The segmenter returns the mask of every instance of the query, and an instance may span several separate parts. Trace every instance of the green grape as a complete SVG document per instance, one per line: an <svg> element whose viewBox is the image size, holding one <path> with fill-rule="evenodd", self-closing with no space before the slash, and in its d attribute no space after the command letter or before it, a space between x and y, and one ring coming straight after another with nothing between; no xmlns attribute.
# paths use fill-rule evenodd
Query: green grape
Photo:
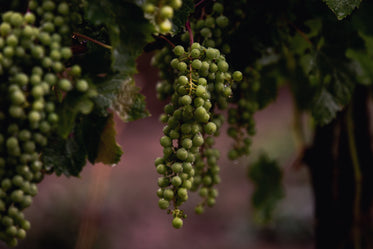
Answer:
<svg viewBox="0 0 373 249"><path fill-rule="evenodd" d="M174 219L173 217L172 223L173 227L178 229L182 227L183 225L183 220L181 218L177 217L175 217Z"/></svg>

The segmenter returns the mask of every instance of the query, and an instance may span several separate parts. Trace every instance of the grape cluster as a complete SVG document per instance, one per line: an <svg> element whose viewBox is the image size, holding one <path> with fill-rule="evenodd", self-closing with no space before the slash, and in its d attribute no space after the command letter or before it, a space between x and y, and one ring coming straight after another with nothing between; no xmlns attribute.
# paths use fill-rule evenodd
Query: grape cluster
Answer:
<svg viewBox="0 0 373 249"><path fill-rule="evenodd" d="M250 153L251 138L255 133L255 121L253 115L258 109L258 105L256 97L256 94L260 87L259 77L259 73L252 68L247 68L245 71L245 77L240 84L236 84L232 85L234 94L230 100L231 106L228 112L228 119L229 127L227 132L229 136L233 138L235 142L232 149L228 153L228 157L233 160ZM242 74L235 76L242 79Z"/></svg>
<svg viewBox="0 0 373 249"><path fill-rule="evenodd" d="M168 47L164 47L157 53L156 53L152 59L152 65L158 67L159 69L159 75L161 79L157 84L156 87L157 98L161 100L165 100L172 95L174 91L173 86L173 82L176 76L177 76L174 69L170 66L171 61L173 57L172 56L172 51Z"/></svg>
<svg viewBox="0 0 373 249"><path fill-rule="evenodd" d="M173 48L173 52L176 57L170 61L171 68L175 71L176 77L172 85L173 91L171 98L171 102L164 107L164 114L159 118L165 125L163 130L164 136L160 138L160 143L163 147L163 157L157 158L155 162L157 172L162 175L158 180L158 186L159 208L168 209L172 202L174 209L168 211L174 215L173 226L179 229L182 225L182 220L185 216L184 212L178 208L188 199L188 190L196 191L201 188L200 194L205 200L198 207L206 205L213 206L217 192L212 185L219 183L220 179L218 175L219 169L216 163L220 153L210 147L214 144L213 135L217 134L222 123L221 116L214 113L215 102L223 96L227 99L232 93L230 86L233 80L228 70L229 66L224 57L219 50L212 48L206 48L198 43L193 43L187 52L181 44Z"/></svg>
<svg viewBox="0 0 373 249"><path fill-rule="evenodd" d="M24 217L23 210L31 205L33 196L37 194L37 184L42 180L45 171L40 156L48 141L48 137L52 135L56 128L59 117L56 111L58 103L63 99L67 92L74 91L80 94L89 94L89 85L87 81L80 78L81 70L80 66L75 65L67 70L64 63L73 56L70 47L64 46L62 36L69 32L69 28L65 22L69 14L69 6L66 2L46 1L39 2L30 1L30 10L34 10L36 14L29 12L25 14L9 11L2 14L2 20L0 24L0 239L4 241L10 246L15 246L19 239L25 238L26 232L30 227L30 223ZM87 106L80 111L87 113L91 110Z"/></svg>
<svg viewBox="0 0 373 249"><path fill-rule="evenodd" d="M145 13L147 17L153 21L157 30L157 32L163 33L167 33L171 31L172 27L172 19L174 15L174 10L175 10L179 9L182 5L182 0L165 0L167 1L161 0L147 0L143 7Z"/></svg>

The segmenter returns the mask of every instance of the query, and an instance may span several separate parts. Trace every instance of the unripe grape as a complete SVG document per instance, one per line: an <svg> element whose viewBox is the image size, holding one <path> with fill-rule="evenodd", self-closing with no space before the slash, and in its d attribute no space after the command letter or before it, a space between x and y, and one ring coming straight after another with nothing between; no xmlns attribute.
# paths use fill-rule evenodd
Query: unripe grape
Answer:
<svg viewBox="0 0 373 249"><path fill-rule="evenodd" d="M172 24L167 18L166 20L165 20L159 25L160 29L160 32L165 33L169 32L170 30L171 32Z"/></svg>
<svg viewBox="0 0 373 249"><path fill-rule="evenodd" d="M219 61L218 64L218 69L223 72L227 72L229 67L228 63L225 61Z"/></svg>
<svg viewBox="0 0 373 249"><path fill-rule="evenodd" d="M21 239L25 239L26 235L26 231L23 229L18 229L16 236L17 238Z"/></svg>
<svg viewBox="0 0 373 249"><path fill-rule="evenodd" d="M33 24L34 23L36 19L35 15L31 12L27 12L24 16L24 18L25 22L29 24Z"/></svg>
<svg viewBox="0 0 373 249"><path fill-rule="evenodd" d="M207 197L208 195L208 189L205 187L201 188L199 191L199 195L202 197Z"/></svg>
<svg viewBox="0 0 373 249"><path fill-rule="evenodd" d="M184 198L188 196L187 189L185 188L179 188L178 191L178 196L182 198Z"/></svg>
<svg viewBox="0 0 373 249"><path fill-rule="evenodd" d="M204 129L206 133L211 135L215 133L217 129L217 127L215 123L211 122L207 123L204 127Z"/></svg>
<svg viewBox="0 0 373 249"><path fill-rule="evenodd" d="M176 187L180 186L182 183L182 179L178 176L174 176L173 178L172 176L171 183L172 185Z"/></svg>
<svg viewBox="0 0 373 249"><path fill-rule="evenodd" d="M239 71L235 71L232 75L232 77L234 81L238 81L238 82L242 80L243 78L243 76L241 72Z"/></svg>
<svg viewBox="0 0 373 249"><path fill-rule="evenodd" d="M176 56L180 56L184 54L185 52L184 48L180 45L178 45L174 47L173 51Z"/></svg>
<svg viewBox="0 0 373 249"><path fill-rule="evenodd" d="M192 98L188 95L184 95L184 96L180 98L180 104L183 105L190 105L192 102Z"/></svg>
<svg viewBox="0 0 373 249"><path fill-rule="evenodd" d="M182 0L171 0L170 5L173 7L171 8L178 9L182 6Z"/></svg>
<svg viewBox="0 0 373 249"><path fill-rule="evenodd" d="M0 28L0 34L4 36L5 36L9 33L10 33L12 29L10 24L6 22L2 22L4 23L1 23Z"/></svg>
<svg viewBox="0 0 373 249"><path fill-rule="evenodd" d="M168 201L164 199L160 199L158 202L159 207L162 209L167 209L169 206L169 201Z"/></svg>
<svg viewBox="0 0 373 249"><path fill-rule="evenodd" d="M22 25L24 20L23 21L23 17L22 14L15 12L10 16L10 22L13 26L18 27Z"/></svg>
<svg viewBox="0 0 373 249"><path fill-rule="evenodd" d="M222 16L219 16L216 20L217 25L222 28L224 28L228 26L229 22L228 18L226 16L220 15Z"/></svg>
<svg viewBox="0 0 373 249"><path fill-rule="evenodd" d="M176 217L174 218L173 219L172 224L174 228L179 229L183 226L183 220L181 218L177 217Z"/></svg>
<svg viewBox="0 0 373 249"><path fill-rule="evenodd" d="M183 161L187 159L188 155L188 152L183 148L181 148L177 150L176 155L176 156L178 159Z"/></svg>
<svg viewBox="0 0 373 249"><path fill-rule="evenodd" d="M183 171L183 167L181 163L173 163L171 167L172 171L175 173L181 173Z"/></svg>
<svg viewBox="0 0 373 249"><path fill-rule="evenodd" d="M70 81L67 79L61 79L58 84L58 86L62 89L60 90L66 91L70 91L72 89L72 85Z"/></svg>
<svg viewBox="0 0 373 249"><path fill-rule="evenodd" d="M201 53L199 49L200 48L195 48L191 50L190 55L193 59L199 58Z"/></svg>
<svg viewBox="0 0 373 249"><path fill-rule="evenodd" d="M145 4L143 8L145 13L151 14L154 13L156 8L155 8L154 4L146 3L148 4Z"/></svg>
<svg viewBox="0 0 373 249"><path fill-rule="evenodd" d="M177 66L177 69L181 72L183 73L184 72L187 70L187 64L184 62L179 62Z"/></svg>
<svg viewBox="0 0 373 249"><path fill-rule="evenodd" d="M11 200L17 203L19 203L23 200L24 194L22 190L14 190L11 194L10 196Z"/></svg>
<svg viewBox="0 0 373 249"><path fill-rule="evenodd" d="M156 171L160 174L165 174L167 169L166 170L166 166L162 164L160 164L156 167Z"/></svg>
<svg viewBox="0 0 373 249"><path fill-rule="evenodd" d="M215 3L214 3L213 7L213 11L217 13L218 14L219 14L223 13L224 9L223 4L217 2Z"/></svg>
<svg viewBox="0 0 373 249"><path fill-rule="evenodd" d="M158 186L161 187L165 187L169 186L170 182L168 178L164 177L159 177L158 180Z"/></svg>
<svg viewBox="0 0 373 249"><path fill-rule="evenodd" d="M86 92L88 90L89 86L87 81L83 79L79 80L78 80L76 84L76 89L81 92Z"/></svg>
<svg viewBox="0 0 373 249"><path fill-rule="evenodd" d="M210 29L206 27L202 29L201 30L200 32L201 34L204 38L210 38L212 35L212 33Z"/></svg>
<svg viewBox="0 0 373 249"><path fill-rule="evenodd" d="M162 136L164 137L161 137L160 142L161 146L166 147L170 147L172 144L172 139L171 141L170 137L166 136Z"/></svg>
<svg viewBox="0 0 373 249"><path fill-rule="evenodd" d="M173 190L169 189L165 189L163 193L163 195L164 199L169 201L173 199L174 198L174 194Z"/></svg>
<svg viewBox="0 0 373 249"><path fill-rule="evenodd" d="M202 205L198 205L197 207L196 205L195 212L197 214L202 214L204 211L204 209Z"/></svg>
<svg viewBox="0 0 373 249"><path fill-rule="evenodd" d="M18 40L17 36L16 36L13 34L9 35L6 39L7 46L8 45L10 46L13 47L17 46L18 42Z"/></svg>
<svg viewBox="0 0 373 249"><path fill-rule="evenodd" d="M160 10L160 16L165 19L168 18L172 18L173 16L173 8L169 6L165 5L167 6L163 6Z"/></svg>
<svg viewBox="0 0 373 249"><path fill-rule="evenodd" d="M196 60L193 60L192 64L191 64L193 69L198 69L196 70L201 69L202 65L202 62L198 59L194 59Z"/></svg>
<svg viewBox="0 0 373 249"><path fill-rule="evenodd" d="M70 47L63 47L60 52L61 52L61 57L65 59L68 59L72 57L72 51Z"/></svg>
<svg viewBox="0 0 373 249"><path fill-rule="evenodd" d="M69 7L67 3L65 2L63 2L59 4L57 9L58 13L62 14L63 15L68 15L69 13Z"/></svg>
<svg viewBox="0 0 373 249"><path fill-rule="evenodd" d="M181 144L183 148L188 149L190 149L193 145L193 143L191 139L187 138L183 139Z"/></svg>

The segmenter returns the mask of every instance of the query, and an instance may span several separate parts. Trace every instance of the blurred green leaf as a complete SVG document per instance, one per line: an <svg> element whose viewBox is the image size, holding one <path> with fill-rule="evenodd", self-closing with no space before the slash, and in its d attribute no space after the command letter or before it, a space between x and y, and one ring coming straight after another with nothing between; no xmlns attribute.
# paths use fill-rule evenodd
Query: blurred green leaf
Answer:
<svg viewBox="0 0 373 249"><path fill-rule="evenodd" d="M282 171L278 164L275 160L271 160L266 154L262 153L259 157L258 160L249 166L248 177L253 182L254 186L254 191L252 197L252 203L257 217L257 221L263 224L267 224L272 220L275 209L278 203L284 196L284 189L282 183Z"/></svg>
<svg viewBox="0 0 373 249"><path fill-rule="evenodd" d="M138 1L133 1L129 0L125 1L121 0L92 0L87 6L87 19L97 25L104 25L107 27L112 47L112 70L127 74L133 74L136 72L135 61L137 57L141 54L145 45L152 39L151 35L154 30L152 25L144 18L144 14L140 6L136 5Z"/></svg>
<svg viewBox="0 0 373 249"><path fill-rule="evenodd" d="M186 21L187 21L188 17L194 10L194 4L193 0L183 0L183 4L181 8L175 11L175 12L174 16L172 20L173 24L173 31L177 33L184 29Z"/></svg>
<svg viewBox="0 0 373 249"><path fill-rule="evenodd" d="M362 0L323 0L334 13L338 19L339 20L341 20L350 15L355 8L358 8Z"/></svg>
<svg viewBox="0 0 373 249"><path fill-rule="evenodd" d="M116 139L115 123L113 117L112 113L108 118L104 128L100 135L100 141L98 145L97 157L95 159L95 163L99 163L100 162L108 165L112 165L118 163L120 159L123 152L120 146L117 144Z"/></svg>
<svg viewBox="0 0 373 249"><path fill-rule="evenodd" d="M45 167L49 170L54 171L56 175L64 174L67 176L78 176L83 168L86 164L86 156L85 143L83 139L81 131L77 130L77 132L72 133L69 137L65 139L59 136L51 136L48 141L48 146L46 146L43 152L42 157L43 162Z"/></svg>

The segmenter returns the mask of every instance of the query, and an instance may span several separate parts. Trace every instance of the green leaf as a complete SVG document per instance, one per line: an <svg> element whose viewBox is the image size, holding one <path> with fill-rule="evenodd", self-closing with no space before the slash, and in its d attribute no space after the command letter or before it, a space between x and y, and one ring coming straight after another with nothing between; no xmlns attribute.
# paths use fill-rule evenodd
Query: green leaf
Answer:
<svg viewBox="0 0 373 249"><path fill-rule="evenodd" d="M151 35L154 30L152 25L144 18L144 14L140 6L137 5L138 1L133 1L129 0L125 1L121 0L92 0L87 6L87 19L97 25L104 25L107 27L112 47L112 70L126 74L133 74L136 72L135 61L137 57L141 54L145 45L152 39Z"/></svg>
<svg viewBox="0 0 373 249"><path fill-rule="evenodd" d="M364 85L368 85L372 84L373 80L373 72L372 70L373 66L373 62L372 57L370 57L367 53L353 50L354 49L348 49L346 52L346 56L350 59L352 60L351 66L355 72L356 75L356 79L359 83Z"/></svg>
<svg viewBox="0 0 373 249"><path fill-rule="evenodd" d="M145 96L139 93L136 93L134 97L132 103L128 112L128 118L125 120L128 122L133 121L147 117L150 115L146 108Z"/></svg>
<svg viewBox="0 0 373 249"><path fill-rule="evenodd" d="M112 113L107 120L106 124L100 136L100 141L98 149L97 156L95 160L95 164L100 162L109 165L113 165L119 162L122 154L123 154L121 147L117 144L115 136L116 134L115 128L115 124Z"/></svg>
<svg viewBox="0 0 373 249"><path fill-rule="evenodd" d="M355 8L358 8L362 0L323 0L334 13L337 16L338 20L341 20L350 15Z"/></svg>
<svg viewBox="0 0 373 249"><path fill-rule="evenodd" d="M183 0L183 4L181 8L176 11L172 20L173 24L173 30L175 33L179 32L184 29L186 23L189 16L194 10L194 4L193 0Z"/></svg>
<svg viewBox="0 0 373 249"><path fill-rule="evenodd" d="M79 124L78 128L76 129L80 129L83 135L84 145L86 148L88 159L93 165L96 160L101 140L101 135L103 131L106 126L111 115L107 115L103 116L98 112L94 112L89 115L84 117Z"/></svg>
<svg viewBox="0 0 373 249"><path fill-rule="evenodd" d="M272 220L273 214L278 203L284 196L284 189L282 183L282 171L281 169L275 160L271 160L266 154L261 154L256 162L249 166L248 177L253 182L254 186L254 191L252 197L252 205L254 208L257 220L259 223L266 224Z"/></svg>
<svg viewBox="0 0 373 249"><path fill-rule="evenodd" d="M318 96L316 97L312 106L312 115L317 122L318 124L323 125L327 124L333 120L336 116L336 113L342 109L342 107L338 102L335 97L324 88L323 88Z"/></svg>
<svg viewBox="0 0 373 249"><path fill-rule="evenodd" d="M141 94L139 92L140 89L136 86L133 79L129 79L121 82L122 84L113 103L112 108L117 112L119 116L124 122L128 122L147 117L149 113L146 109L145 97Z"/></svg>
<svg viewBox="0 0 373 249"><path fill-rule="evenodd" d="M115 73L117 74L112 74L101 78L97 78L96 82L96 86L98 95L97 96L93 98L93 100L95 104L95 111L97 111L101 113L101 115L106 116L108 113L108 108L112 107L113 102L116 98L121 87L126 80L129 77L125 75L120 73Z"/></svg>
<svg viewBox="0 0 373 249"><path fill-rule="evenodd" d="M90 98L86 95L74 91L68 93L63 100L63 101L57 108L57 112L59 116L59 120L57 130L58 134L63 138L66 138L70 134L74 127L77 116L81 113L88 113L93 108L93 104Z"/></svg>
<svg viewBox="0 0 373 249"><path fill-rule="evenodd" d="M82 135L78 130L77 132L72 134L67 138L65 139L57 135L49 137L48 144L43 151L42 158L44 165L48 170L53 171L57 175L65 174L67 176L78 176L83 168L86 164L86 152Z"/></svg>

